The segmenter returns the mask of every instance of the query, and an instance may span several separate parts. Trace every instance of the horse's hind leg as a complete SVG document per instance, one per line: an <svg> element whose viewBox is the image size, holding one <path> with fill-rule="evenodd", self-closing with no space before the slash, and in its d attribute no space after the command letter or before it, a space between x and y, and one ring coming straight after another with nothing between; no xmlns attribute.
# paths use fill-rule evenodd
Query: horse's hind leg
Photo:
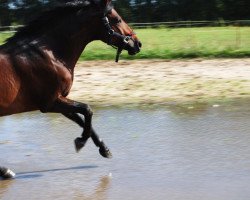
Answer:
<svg viewBox="0 0 250 200"><path fill-rule="evenodd" d="M9 169L4 167L0 167L0 177L2 177L4 179L10 179L15 177L15 173Z"/></svg>
<svg viewBox="0 0 250 200"><path fill-rule="evenodd" d="M91 132L91 137L94 143L98 148L99 146L99 151L102 156L107 158L111 158L112 156L112 155L109 149L101 139L100 139L98 135L92 127ZM77 123L80 127L84 127L85 122L84 121L78 114L74 113L63 113L64 116L68 118Z"/></svg>

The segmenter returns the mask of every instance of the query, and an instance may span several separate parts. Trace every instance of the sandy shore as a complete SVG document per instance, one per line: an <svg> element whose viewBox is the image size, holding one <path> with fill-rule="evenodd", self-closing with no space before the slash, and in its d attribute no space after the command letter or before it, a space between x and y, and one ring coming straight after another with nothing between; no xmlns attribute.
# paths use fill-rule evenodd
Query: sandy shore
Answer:
<svg viewBox="0 0 250 200"><path fill-rule="evenodd" d="M69 97L73 99L78 100L95 105L111 105L153 103L162 104L191 102L196 101L205 102L237 98L250 97L250 58L244 59L219 59L205 60L201 59L189 60L175 60L171 61L155 60L120 61L118 64L113 61L87 61L79 63L75 70L75 77L73 86Z"/></svg>

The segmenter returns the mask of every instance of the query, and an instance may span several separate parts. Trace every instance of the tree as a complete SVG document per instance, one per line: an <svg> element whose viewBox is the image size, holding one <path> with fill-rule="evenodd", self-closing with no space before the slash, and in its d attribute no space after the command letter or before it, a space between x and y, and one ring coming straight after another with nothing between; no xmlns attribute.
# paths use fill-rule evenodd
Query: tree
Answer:
<svg viewBox="0 0 250 200"><path fill-rule="evenodd" d="M201 0L113 0L116 9L124 19L130 22L145 22L168 21L193 20L213 20L222 19L227 20L250 19L250 0L211 0L207 1ZM55 7L59 4L68 2L73 0L1 0L0 7L0 26L7 26L14 22L19 24L23 24L33 19L43 11Z"/></svg>
<svg viewBox="0 0 250 200"><path fill-rule="evenodd" d="M118 0L114 2L115 6L118 9L116 9L119 13L124 19L130 21L134 19L132 19L133 17L133 13L132 11L130 2L127 0Z"/></svg>
<svg viewBox="0 0 250 200"><path fill-rule="evenodd" d="M11 14L9 8L9 1L7 0L1 0L0 7L0 26L7 26L11 25Z"/></svg>

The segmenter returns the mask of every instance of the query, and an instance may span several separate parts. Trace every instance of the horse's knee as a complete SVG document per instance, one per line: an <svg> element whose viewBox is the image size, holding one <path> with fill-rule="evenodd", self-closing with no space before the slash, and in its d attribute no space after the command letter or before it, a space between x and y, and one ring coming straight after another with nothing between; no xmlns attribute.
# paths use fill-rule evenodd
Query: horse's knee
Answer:
<svg viewBox="0 0 250 200"><path fill-rule="evenodd" d="M76 102L75 105L79 111L80 114L84 115L85 118L91 118L93 116L93 112L91 108L88 104L80 103Z"/></svg>
<svg viewBox="0 0 250 200"><path fill-rule="evenodd" d="M87 103L86 106L85 110L86 116L91 117L93 116L93 112L91 108Z"/></svg>

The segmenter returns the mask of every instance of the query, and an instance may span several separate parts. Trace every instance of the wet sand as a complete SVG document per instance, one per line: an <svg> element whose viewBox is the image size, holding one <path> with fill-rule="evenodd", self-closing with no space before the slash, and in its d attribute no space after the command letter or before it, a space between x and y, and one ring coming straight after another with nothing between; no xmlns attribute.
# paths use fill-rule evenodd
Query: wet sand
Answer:
<svg viewBox="0 0 250 200"><path fill-rule="evenodd" d="M148 60L120 61L118 64L113 61L87 61L79 63L75 70L75 80L69 97L75 99L81 100L88 103L101 106L106 105L137 104L161 104L191 102L206 102L239 98L250 97L250 58L244 59L217 59L205 60L201 59L189 60Z"/></svg>

